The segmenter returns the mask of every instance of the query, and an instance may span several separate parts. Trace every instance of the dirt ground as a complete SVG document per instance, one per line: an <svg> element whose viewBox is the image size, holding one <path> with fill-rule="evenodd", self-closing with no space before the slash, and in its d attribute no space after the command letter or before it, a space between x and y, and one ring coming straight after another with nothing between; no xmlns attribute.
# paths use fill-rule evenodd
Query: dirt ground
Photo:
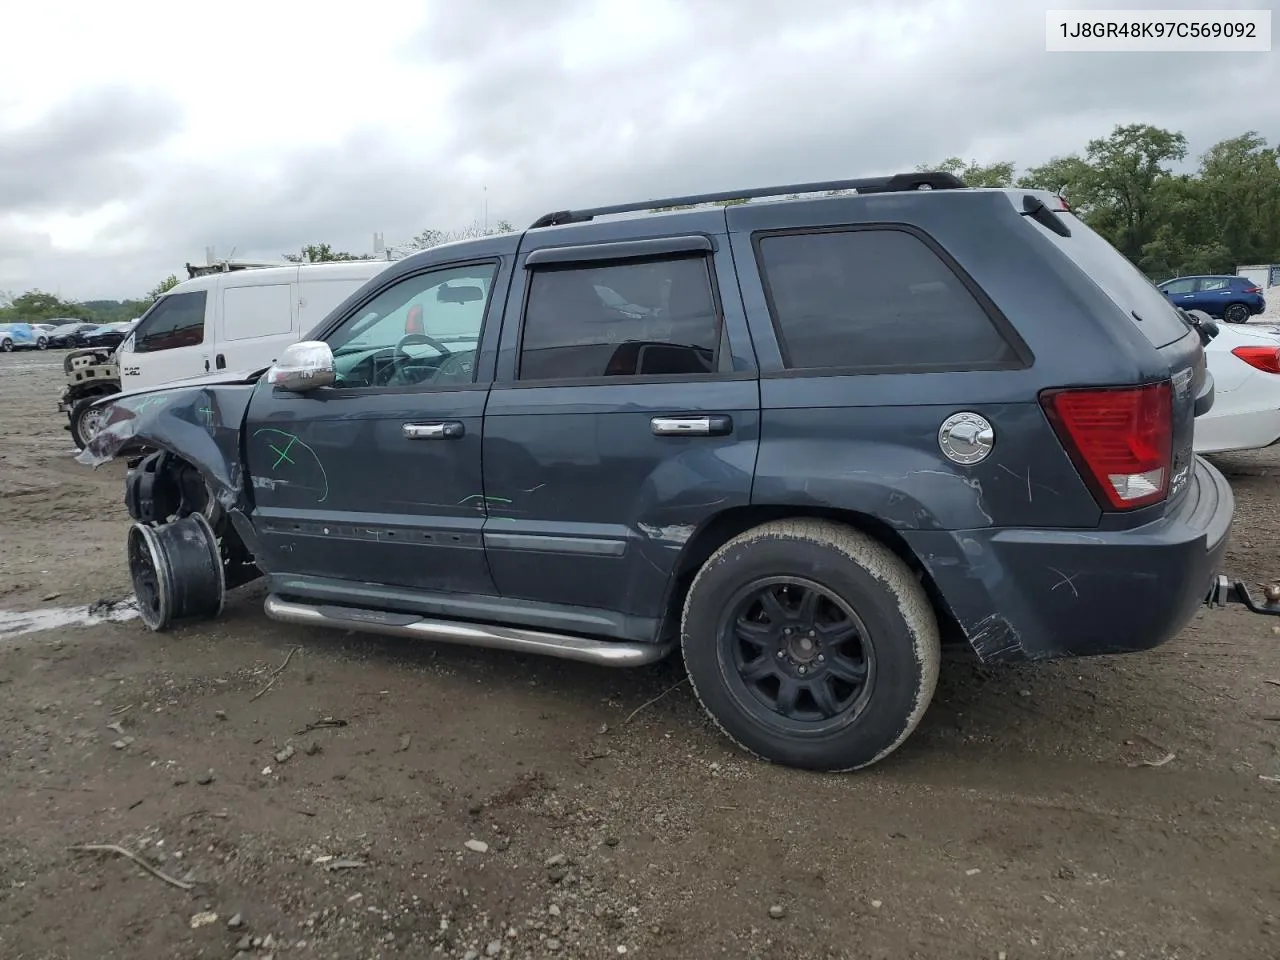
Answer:
<svg viewBox="0 0 1280 960"><path fill-rule="evenodd" d="M887 762L856 776L809 775L760 763L736 751L702 716L675 661L632 672L272 624L262 615L260 586L238 590L217 622L153 636L136 620L17 633L0 618L0 957L10 960L69 958L723 957L740 958L1260 958L1280 956L1280 781L1280 711L1280 638L1270 620L1235 611L1202 613L1179 639L1149 654L993 670L962 660L945 663L937 699L915 736ZM78 464L55 405L61 358L52 353L0 355L0 612L72 607L127 595L121 463L94 471ZM1280 451L1220 458L1239 499L1230 570L1259 582L1280 575ZM177 889L121 857L67 849L87 843L121 844L191 890Z"/></svg>

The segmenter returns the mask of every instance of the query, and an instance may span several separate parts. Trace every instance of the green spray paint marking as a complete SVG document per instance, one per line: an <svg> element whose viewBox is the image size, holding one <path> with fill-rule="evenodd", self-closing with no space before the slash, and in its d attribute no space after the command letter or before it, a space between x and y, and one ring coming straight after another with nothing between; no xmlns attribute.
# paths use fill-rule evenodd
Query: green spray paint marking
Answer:
<svg viewBox="0 0 1280 960"><path fill-rule="evenodd" d="M323 483L323 494L316 499L318 503L326 501L329 491L329 484L326 472L316 452L296 435L287 431L271 428L260 428L252 435L256 437L261 434L273 434L285 441L283 450L267 440L267 447L278 456L271 468L273 471L286 461L291 465L300 466L288 455L296 447L310 453L320 473L320 478Z"/></svg>
<svg viewBox="0 0 1280 960"><path fill-rule="evenodd" d="M165 396L148 396L140 400L137 405L132 407L133 412L136 414L141 412L149 407L167 402Z"/></svg>
<svg viewBox="0 0 1280 960"><path fill-rule="evenodd" d="M272 467L273 470L280 466L281 462L287 462L294 465L294 461L287 455L297 441L297 436L292 436L282 451L273 444L268 443L269 448L279 456Z"/></svg>

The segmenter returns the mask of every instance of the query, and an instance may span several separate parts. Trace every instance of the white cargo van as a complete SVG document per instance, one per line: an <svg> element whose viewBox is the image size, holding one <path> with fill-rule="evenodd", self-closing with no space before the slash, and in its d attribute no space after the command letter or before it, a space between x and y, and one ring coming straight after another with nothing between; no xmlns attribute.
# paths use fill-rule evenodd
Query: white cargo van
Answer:
<svg viewBox="0 0 1280 960"><path fill-rule="evenodd" d="M117 351L122 390L128 390L202 376L223 369L246 371L271 365L285 347L299 339L353 291L392 263L382 260L258 267L198 276L176 285L152 306Z"/></svg>

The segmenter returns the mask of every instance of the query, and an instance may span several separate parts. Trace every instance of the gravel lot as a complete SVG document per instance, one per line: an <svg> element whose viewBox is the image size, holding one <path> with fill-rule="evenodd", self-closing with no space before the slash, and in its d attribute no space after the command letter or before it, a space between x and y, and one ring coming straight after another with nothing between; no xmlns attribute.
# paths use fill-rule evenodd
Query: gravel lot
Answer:
<svg viewBox="0 0 1280 960"><path fill-rule="evenodd" d="M936 702L913 739L888 761L858 776L812 776L759 763L733 750L702 717L675 662L627 673L488 652L285 627L264 619L258 585L234 593L219 621L157 637L135 621L22 632L0 613L0 956L8 960L59 958L731 957L736 958L1258 958L1280 956L1280 785L1280 711L1280 640L1271 621L1236 611L1202 613L1179 639L1149 654L993 670L960 659L945 665ZM0 355L0 611L46 611L127 595L120 463L94 471L78 465L54 405L61 377L58 354ZM1280 451L1222 458L1239 500L1230 571L1261 581L1280 575ZM121 844L191 890L171 886L121 857L68 850L86 842Z"/></svg>

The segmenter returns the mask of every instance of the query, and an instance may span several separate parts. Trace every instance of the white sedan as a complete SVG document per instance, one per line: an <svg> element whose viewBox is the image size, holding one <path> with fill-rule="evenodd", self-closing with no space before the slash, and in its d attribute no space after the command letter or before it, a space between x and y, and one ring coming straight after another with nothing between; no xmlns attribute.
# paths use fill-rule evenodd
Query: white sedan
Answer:
<svg viewBox="0 0 1280 960"><path fill-rule="evenodd" d="M1207 365L1214 379L1215 395L1211 409L1195 421L1194 450L1199 454L1255 449L1268 446L1280 440L1280 322L1264 322L1237 325L1220 324L1218 334L1205 349Z"/></svg>

